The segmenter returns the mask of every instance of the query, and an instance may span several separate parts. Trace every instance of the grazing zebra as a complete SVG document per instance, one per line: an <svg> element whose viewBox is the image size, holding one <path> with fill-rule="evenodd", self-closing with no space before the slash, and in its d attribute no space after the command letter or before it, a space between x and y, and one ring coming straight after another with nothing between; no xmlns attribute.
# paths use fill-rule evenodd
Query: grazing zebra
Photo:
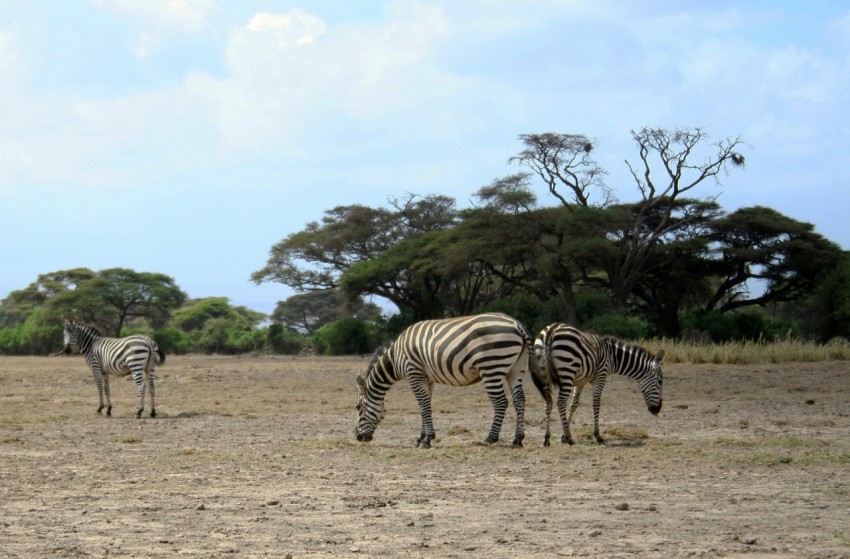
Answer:
<svg viewBox="0 0 850 559"><path fill-rule="evenodd" d="M563 428L562 442L574 445L569 426L580 399L583 387L588 383L593 384L593 434L598 443L604 442L599 430L599 414L602 392L609 373L616 373L635 379L641 389L649 411L655 416L660 412L662 405L662 376L661 365L664 355L663 350L654 355L645 349L612 337L605 337L583 332L564 324L554 323L543 329L535 339L534 350L538 363L537 371L543 382L557 387L558 392L557 405ZM547 400L545 446L549 446L550 432L551 398Z"/></svg>
<svg viewBox="0 0 850 559"><path fill-rule="evenodd" d="M155 365L165 362L165 355L153 340L143 335L133 335L122 338L114 338L104 337L99 330L91 326L63 319L64 353L82 353L92 372L99 396L99 406L96 413L100 413L104 407L104 392L107 404L106 415L111 416L112 407L110 394L109 375L124 376L131 374L138 388L140 400L135 418L140 418L144 408L146 383L149 389L151 405L150 417L156 417L155 403L154 376Z"/></svg>
<svg viewBox="0 0 850 559"><path fill-rule="evenodd" d="M359 397L357 403L356 436L358 441L369 442L385 411L384 400L387 392L394 383L406 377L419 405L422 423L420 435L416 442L419 448L428 448L435 436L430 402L434 383L456 386L466 386L482 380L494 410L494 419L485 443L495 443L498 439L508 405L506 387L510 389L517 418L514 446L522 446L523 437L524 397L521 378L527 369L536 366L529 337L525 330L515 319L503 314L492 313L458 318L422 321L409 326L386 350L380 348L369 363L365 377L358 375Z"/></svg>

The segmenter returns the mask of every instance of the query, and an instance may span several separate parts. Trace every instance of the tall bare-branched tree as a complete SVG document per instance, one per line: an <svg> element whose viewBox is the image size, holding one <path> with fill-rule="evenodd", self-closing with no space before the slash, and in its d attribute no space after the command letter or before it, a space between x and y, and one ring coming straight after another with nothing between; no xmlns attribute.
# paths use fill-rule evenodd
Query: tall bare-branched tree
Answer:
<svg viewBox="0 0 850 559"><path fill-rule="evenodd" d="M605 173L592 158L594 143L582 135L546 133L520 136L526 148L510 160L531 168L547 185L550 193L568 210L593 207L611 209L611 224L605 235L612 244L601 256L605 278L584 276L585 281L602 284L610 290L614 302L619 306L626 306L659 244L676 236L677 232L715 217L714 204L718 194L716 189L698 198L694 191L707 182L720 186L720 179L731 166L743 166L745 161L739 150L742 144L741 138L727 139L708 146L708 135L700 128L681 128L673 130L645 127L631 132L638 149L639 162L625 161L640 195L640 201L626 205L617 205L613 191L602 181ZM573 273L580 271L573 266Z"/></svg>

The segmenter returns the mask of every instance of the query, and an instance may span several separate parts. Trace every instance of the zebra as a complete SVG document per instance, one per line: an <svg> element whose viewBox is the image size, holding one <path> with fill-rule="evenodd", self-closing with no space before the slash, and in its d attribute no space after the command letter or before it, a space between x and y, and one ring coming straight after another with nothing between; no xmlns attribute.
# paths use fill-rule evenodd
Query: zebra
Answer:
<svg viewBox="0 0 850 559"><path fill-rule="evenodd" d="M466 386L482 381L494 409L494 419L485 443L497 443L508 405L506 386L510 391L517 418L514 446L522 446L525 403L522 381L524 371L536 366L533 356L531 339L522 325L512 317L499 313L488 313L472 316L420 321L406 328L388 348L379 348L369 362L365 376L358 375L356 379L359 391L355 428L357 441L371 442L376 427L385 415L384 397L394 383L406 377L419 405L421 416L421 433L415 444L419 448L430 448L435 435L432 419L431 400L433 385L437 383L454 386ZM538 383L542 395L543 385Z"/></svg>
<svg viewBox="0 0 850 559"><path fill-rule="evenodd" d="M110 394L109 375L124 376L131 374L139 392L139 405L135 418L140 418L144 408L146 383L149 390L151 404L150 417L156 417L155 403L154 376L155 365L165 363L165 354L152 339L144 335L133 335L122 338L114 338L104 337L98 329L92 326L63 319L64 352L83 354L90 368L98 390L99 400L98 415L104 409L104 392L106 397L106 415L111 416L112 406Z"/></svg>
<svg viewBox="0 0 850 559"><path fill-rule="evenodd" d="M563 428L562 443L574 444L569 425L579 402L583 387L589 383L593 385L593 435L598 443L604 443L599 427L599 414L603 389L609 373L617 373L636 380L642 392L649 412L656 416L662 409L662 373L661 366L664 356L663 349L654 355L646 349L609 336L600 336L584 332L562 323L553 323L542 330L535 340L533 349L539 365L534 370L540 375L543 383L558 387L557 405ZM544 446L549 446L550 432L551 398L546 401L546 427Z"/></svg>

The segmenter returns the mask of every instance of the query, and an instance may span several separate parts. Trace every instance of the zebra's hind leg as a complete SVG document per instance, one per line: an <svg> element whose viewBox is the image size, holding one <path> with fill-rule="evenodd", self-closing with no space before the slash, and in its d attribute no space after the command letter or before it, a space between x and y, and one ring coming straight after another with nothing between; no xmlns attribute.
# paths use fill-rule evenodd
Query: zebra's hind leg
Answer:
<svg viewBox="0 0 850 559"><path fill-rule="evenodd" d="M136 418L139 419L143 413L146 387L145 378L144 380L143 371L137 370L133 372L133 379L138 388L139 394L139 402L136 414Z"/></svg>
<svg viewBox="0 0 850 559"><path fill-rule="evenodd" d="M99 405L96 412L97 414L101 414L104 407L106 407L104 395L105 393L108 406L106 415L111 415L111 402L109 396L109 390L108 379L100 370L97 366L92 366L92 376L98 391Z"/></svg>
<svg viewBox="0 0 850 559"><path fill-rule="evenodd" d="M148 390L150 398L151 405L150 418L156 418L155 399L154 376L154 372L152 369L148 374Z"/></svg>
<svg viewBox="0 0 850 559"><path fill-rule="evenodd" d="M600 422L599 417L600 413L602 389L604 386L604 379L594 386L593 401L592 410L593 408L593 432L595 439L598 444L605 444L605 440L600 433Z"/></svg>
<svg viewBox="0 0 850 559"><path fill-rule="evenodd" d="M508 401L505 392L505 381L504 377L498 376L489 376L484 379L485 388L493 406L494 416L490 431L484 442L486 444L493 444L498 442L501 429L508 405Z"/></svg>
<svg viewBox="0 0 850 559"><path fill-rule="evenodd" d="M573 413L578 404L578 398L581 392L577 388L568 386L563 382L559 389L559 393L557 401L557 406L561 420L563 429L563 433L560 442L571 445L575 444L571 435L570 426Z"/></svg>
<svg viewBox="0 0 850 559"><path fill-rule="evenodd" d="M422 449L431 449L431 441L435 438L435 434L427 435L423 433L417 441L417 448Z"/></svg>
<svg viewBox="0 0 850 559"><path fill-rule="evenodd" d="M111 395L110 388L109 375L103 375L103 386L107 404L106 413L107 416L111 417L112 413Z"/></svg>
<svg viewBox="0 0 850 559"><path fill-rule="evenodd" d="M516 412L517 419L515 437L512 443L514 447L522 447L524 438L524 413L525 401L522 383L522 378L520 375L512 387L513 404Z"/></svg>
<svg viewBox="0 0 850 559"><path fill-rule="evenodd" d="M553 406L551 394L551 388L549 384L547 384L544 389L545 413L545 430L543 447L550 447L551 429L551 415Z"/></svg>

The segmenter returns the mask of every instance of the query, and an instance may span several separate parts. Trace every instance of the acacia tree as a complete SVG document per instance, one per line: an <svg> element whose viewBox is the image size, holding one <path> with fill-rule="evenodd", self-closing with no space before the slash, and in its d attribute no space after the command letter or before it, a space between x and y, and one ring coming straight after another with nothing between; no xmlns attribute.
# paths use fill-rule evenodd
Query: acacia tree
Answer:
<svg viewBox="0 0 850 559"><path fill-rule="evenodd" d="M632 131L632 136L639 148L640 163L636 166L626 162L641 194L641 201L636 204L632 227L616 239L619 250L618 257L609 263L607 274L615 303L624 304L634 289L658 244L681 229L704 223L714 217L708 213L714 211L717 194L708 194L701 199L703 203L680 205L680 199L694 196L694 191L707 181L720 186L720 176L727 172L729 165L744 166L744 156L737 151L743 142L738 138L722 140L708 147L711 151L706 153L702 150L709 137L701 128L683 128L672 130L645 127L639 131ZM652 170L660 166L661 170L656 180Z"/></svg>
<svg viewBox="0 0 850 559"><path fill-rule="evenodd" d="M52 314L78 317L85 321L100 325L109 333L119 336L127 321L133 318L142 318L148 321L154 329L164 325L173 310L179 307L186 299L186 294L177 286L172 278L164 274L141 272L123 268L113 268L98 272L95 277L81 283L74 288L65 290L58 294L49 301Z"/></svg>
<svg viewBox="0 0 850 559"><path fill-rule="evenodd" d="M439 305L436 299L443 280L428 267L419 267L409 259L416 256L417 251L409 252L410 248L425 246L429 235L453 227L456 216L454 198L436 195L421 197L409 194L406 198L389 200L394 209L370 208L361 205L340 206L326 212L322 222L310 222L304 231L292 234L272 247L270 258L266 266L250 276L255 283L273 281L285 284L300 292L342 288L348 297L354 298L367 293L384 297L402 309L411 309L416 317L429 317Z"/></svg>
<svg viewBox="0 0 850 559"><path fill-rule="evenodd" d="M740 209L711 224L711 238L715 255L713 271L721 280L705 305L705 310L728 311L756 305L762 306L771 302L788 302L802 299L815 291L824 275L835 269L841 256L841 248L815 232L812 224L795 220L767 207L756 206ZM760 280L764 287L762 292L752 297L747 284L752 280Z"/></svg>
<svg viewBox="0 0 850 559"><path fill-rule="evenodd" d="M616 306L626 307L659 244L674 238L679 229L712 219L705 211L716 200L716 194L709 194L700 199L707 204L681 204L679 199L694 198L694 191L707 181L719 184L719 178L732 165L743 166L744 158L738 151L742 143L740 139L727 139L706 147L708 136L701 128L681 128L673 130L645 127L631 133L638 147L640 162L635 164L625 161L640 193L640 201L629 205L628 213L619 212L618 225L605 233L612 249L602 267L605 273L605 283ZM527 148L510 160L528 166L547 184L550 192L570 211L593 206L605 208L614 206L612 191L601 181L604 174L592 158L593 144L583 135L550 134L520 136ZM619 218L624 216L628 219L624 223Z"/></svg>
<svg viewBox="0 0 850 559"><path fill-rule="evenodd" d="M474 274L467 275L476 279L473 301L480 307L518 292L530 293L542 302L556 296L561 296L566 303L569 321L575 321L575 302L568 253L562 248L568 240L558 230L557 223L561 210L557 208L541 208L537 206L537 199L530 187L530 174L519 173L496 180L478 190L475 195L481 205L462 213L463 219L455 231L453 244L446 258L464 259L476 265Z"/></svg>
<svg viewBox="0 0 850 559"><path fill-rule="evenodd" d="M359 296L356 301L349 301L340 290L322 290L297 294L278 302L271 316L273 320L302 334L311 335L318 329L348 314L357 317L375 318L380 315L380 308L372 303L365 303ZM340 312L347 308L349 312Z"/></svg>
<svg viewBox="0 0 850 559"><path fill-rule="evenodd" d="M43 307L49 300L66 291L73 289L96 277L96 273L87 268L68 269L39 275L37 280L23 289L11 292L0 304L0 326L5 327L23 322L35 307Z"/></svg>

